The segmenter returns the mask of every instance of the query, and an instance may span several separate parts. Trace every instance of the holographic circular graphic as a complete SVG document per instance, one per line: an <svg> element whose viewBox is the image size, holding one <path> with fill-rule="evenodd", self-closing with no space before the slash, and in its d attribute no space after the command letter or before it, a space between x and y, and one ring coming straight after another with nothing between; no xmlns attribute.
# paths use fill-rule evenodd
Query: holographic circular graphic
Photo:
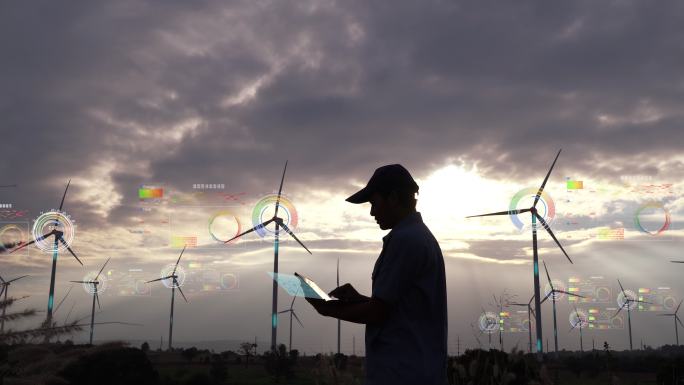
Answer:
<svg viewBox="0 0 684 385"><path fill-rule="evenodd" d="M634 215L634 224L637 229L642 232L653 236L657 236L661 234L669 228L671 223L671 218L670 213L661 202L647 202L638 207ZM655 225L649 226L650 221L644 221L641 217L646 215L653 216L656 212L660 212L661 210L664 216L664 220Z"/></svg>
<svg viewBox="0 0 684 385"><path fill-rule="evenodd" d="M28 242L27 235L23 229L15 224L9 224L0 228L0 250L10 249L24 243Z"/></svg>
<svg viewBox="0 0 684 385"><path fill-rule="evenodd" d="M525 319L524 321L523 319L521 326L522 326L522 330L526 332L530 330L530 321L529 319Z"/></svg>
<svg viewBox="0 0 684 385"><path fill-rule="evenodd" d="M237 216L236 216L231 212L227 210L222 210L213 214L208 223L208 232L215 241L223 243L241 233L241 224ZM231 243L238 241L236 239L228 243Z"/></svg>
<svg viewBox="0 0 684 385"><path fill-rule="evenodd" d="M478 326L483 333L490 334L494 332L499 329L499 323L498 318L496 314L492 312L485 312L480 315L478 322Z"/></svg>
<svg viewBox="0 0 684 385"><path fill-rule="evenodd" d="M611 322L613 328L616 329L620 329L624 328L624 321L621 315L618 315L614 317Z"/></svg>
<svg viewBox="0 0 684 385"><path fill-rule="evenodd" d="M552 279L553 286L556 290L567 291L566 285L563 281L556 279ZM555 292L551 295L553 299L557 301L565 297L565 294L563 293L558 292L554 291ZM548 283L548 280L544 290L545 294L545 296L548 296L551 292L551 287Z"/></svg>
<svg viewBox="0 0 684 385"><path fill-rule="evenodd" d="M252 211L252 219L253 227L271 219L275 211L275 206L277 199L277 194L272 194L264 197L257 203ZM294 231L298 222L298 217L296 209L290 200L281 195L279 206L278 216L283 219L284 224L291 230ZM270 239L275 233L275 226L271 224L267 226L259 228L254 231L261 237ZM285 236L279 239L285 239Z"/></svg>
<svg viewBox="0 0 684 385"><path fill-rule="evenodd" d="M595 291L596 302L601 302L603 303L610 302L611 294L611 292L609 288L605 287L597 287Z"/></svg>
<svg viewBox="0 0 684 385"><path fill-rule="evenodd" d="M47 253L52 253L56 251L63 252L66 248L72 244L74 238L76 226L72 218L63 211L54 210L43 213L35 219L32 231L33 239L36 240L35 244L38 248ZM55 240L54 236L50 236L43 239L39 239L53 230L61 231L63 233L62 238L66 244L59 242L55 248Z"/></svg>
<svg viewBox="0 0 684 385"><path fill-rule="evenodd" d="M150 285L147 284L145 280L141 279L139 279L135 281L135 285L134 289L136 295L140 295L142 296L151 294L151 289Z"/></svg>
<svg viewBox="0 0 684 385"><path fill-rule="evenodd" d="M537 188L526 188L517 192L511 200L509 206L509 210L513 210L529 208L531 207L538 190ZM550 195L545 191L541 194L537 208L539 215L543 217L546 223L550 226L555 217L555 205ZM514 214L509 216L514 226L521 232L531 227L531 219L521 220L520 216L525 216L522 218L531 218L530 213L523 213L521 214ZM522 200L523 205L520 204Z"/></svg>
<svg viewBox="0 0 684 385"><path fill-rule="evenodd" d="M177 277L175 284L171 278L160 281L168 288L177 287L181 287L184 283L186 278L186 274L184 270L181 265L178 265L175 273ZM160 278L170 276L173 272L175 264L171 263L173 264L169 264L162 269L160 273Z"/></svg>
<svg viewBox="0 0 684 385"><path fill-rule="evenodd" d="M221 288L224 290L232 290L237 289L239 284L237 275L233 273L225 273L221 275L220 282Z"/></svg>
<svg viewBox="0 0 684 385"><path fill-rule="evenodd" d="M666 296L663 300L663 306L665 310L670 311L675 310L676 307L678 303L677 302L675 298L671 296Z"/></svg>
<svg viewBox="0 0 684 385"><path fill-rule="evenodd" d="M583 309L578 309L572 311L569 316L569 320L571 327L580 328L586 328L589 324L589 319L587 314Z"/></svg>
<svg viewBox="0 0 684 385"><path fill-rule="evenodd" d="M634 300L637 300L637 295L631 290L628 289L623 292L622 291L618 294L617 299L617 303L619 307L624 307L626 311L628 306L630 311L636 308L637 304ZM627 299L629 299L629 306L627 303Z"/></svg>
<svg viewBox="0 0 684 385"><path fill-rule="evenodd" d="M106 290L108 286L108 280L105 274L101 274L98 278L98 282L97 289L98 294L102 294ZM87 282L94 281L98 274L98 271L92 271L87 273L87 274L83 276L82 281ZM91 294L91 295L95 293L94 285L89 283L82 283L82 286L87 293Z"/></svg>

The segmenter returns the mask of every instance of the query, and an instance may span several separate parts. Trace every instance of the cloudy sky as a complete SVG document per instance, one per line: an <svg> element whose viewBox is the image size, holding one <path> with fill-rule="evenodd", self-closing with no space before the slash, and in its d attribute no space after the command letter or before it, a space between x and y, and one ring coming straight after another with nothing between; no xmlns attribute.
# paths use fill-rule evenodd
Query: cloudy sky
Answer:
<svg viewBox="0 0 684 385"><path fill-rule="evenodd" d="M492 294L507 293L526 303L532 292L530 228L518 229L510 218L464 219L466 215L506 210L517 193L540 184L558 149L564 149L546 188L555 207L552 228L575 263L571 265L545 233L540 235L540 257L547 261L552 277L563 282L603 280L614 289L605 308L616 307L617 277L628 289L660 291L677 303L684 295L680 266L668 262L681 257L684 174L682 101L684 96L683 5L677 2L610 1L518 2L403 1L122 1L110 2L6 2L0 5L0 89L3 184L16 186L1 189L3 242L27 237L40 214L57 208L68 179L72 182L63 208L77 225L72 246L86 266L61 253L57 270L56 299L61 299L74 281L97 269L108 259L109 291L104 291L98 320L140 322L141 327L103 326L96 330L95 339L157 340L168 331L169 290L160 285L131 291L130 279L154 278L179 255L178 237L195 237L197 244L183 256L189 303L176 302L175 341L270 339L272 243L255 235L226 246L211 238L210 229L220 238L252 226L254 205L277 189L285 160L289 160L284 192L297 216L296 235L314 252L311 256L289 239L281 247L280 272L306 272L328 290L334 287L337 258L341 265L341 280L370 293L370 274L384 234L369 215L369 205L349 205L343 199L365 184L375 168L388 163L403 163L420 183L419 210L440 242L447 268L450 348L477 345L473 332L483 307L492 311ZM34 246L20 252L0 254L2 278L31 274L11 286L11 296L29 295L21 306L45 309L52 257ZM305 328L295 327L293 347L312 352L334 350L336 322L317 315L303 300L294 306ZM673 342L672 320L644 311L633 315L635 341L655 345ZM77 284L56 314L58 320L88 315L90 296ZM577 349L576 335L568 333L571 307L565 297L559 302L560 346ZM620 349L627 346L627 330L600 330L585 335ZM343 324L342 351L350 353L355 335L357 352L363 352L363 326ZM163 188L163 199L140 200L139 188ZM506 332L505 344L525 346L527 333ZM282 317L278 342L287 342L288 317ZM544 333L550 337L551 310L544 308ZM290 297L281 289L279 308L287 309ZM583 189L568 189L567 181L583 181ZM232 283L217 288L217 277L229 277ZM220 189L198 188L197 184L220 184Z"/></svg>

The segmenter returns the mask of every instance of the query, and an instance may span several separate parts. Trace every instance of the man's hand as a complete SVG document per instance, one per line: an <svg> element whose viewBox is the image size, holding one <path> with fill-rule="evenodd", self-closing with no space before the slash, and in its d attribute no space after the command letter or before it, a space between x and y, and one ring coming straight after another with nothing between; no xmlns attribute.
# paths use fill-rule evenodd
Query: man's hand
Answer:
<svg viewBox="0 0 684 385"><path fill-rule="evenodd" d="M305 298L315 309L318 313L324 316L331 316L330 311L335 302L339 301L327 301L320 299L305 297Z"/></svg>
<svg viewBox="0 0 684 385"><path fill-rule="evenodd" d="M351 284L347 283L331 291L329 295L343 301L358 301L363 300L368 298L359 293Z"/></svg>

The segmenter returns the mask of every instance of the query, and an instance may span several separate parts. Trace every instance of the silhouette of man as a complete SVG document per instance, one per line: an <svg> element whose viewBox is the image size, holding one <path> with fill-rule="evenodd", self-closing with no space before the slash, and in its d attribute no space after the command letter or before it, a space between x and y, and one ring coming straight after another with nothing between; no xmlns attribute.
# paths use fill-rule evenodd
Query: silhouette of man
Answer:
<svg viewBox="0 0 684 385"><path fill-rule="evenodd" d="M407 170L398 163L381 167L376 170L366 186L345 200L355 204L371 202L371 213L382 230L392 229L383 239L383 247L372 273L372 293L370 297L364 296L347 283L333 290L330 295L338 300L328 301L306 298L320 314L347 321L366 325L365 346L366 385L388 384L441 385L446 384L447 350L447 310L444 260L438 243L415 209L418 186Z"/></svg>

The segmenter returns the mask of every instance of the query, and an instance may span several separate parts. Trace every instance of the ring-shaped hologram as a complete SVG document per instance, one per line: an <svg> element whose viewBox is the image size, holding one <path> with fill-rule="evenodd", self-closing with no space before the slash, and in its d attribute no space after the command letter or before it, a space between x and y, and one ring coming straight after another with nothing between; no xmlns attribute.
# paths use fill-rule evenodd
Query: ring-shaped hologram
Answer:
<svg viewBox="0 0 684 385"><path fill-rule="evenodd" d="M98 281L97 290L98 294L102 294L106 290L108 286L108 280L104 274L100 274L100 277L98 277ZM87 273L87 274L83 276L82 281L87 282L91 282L95 280L98 274L98 271L92 271ZM95 293L94 285L90 283L82 283L82 286L86 292L92 295Z"/></svg>
<svg viewBox="0 0 684 385"><path fill-rule="evenodd" d="M541 195L539 201L542 206L537 206L539 215L543 217L546 223L550 226L555 217L555 203L549 194L545 190ZM518 207L518 205L523 198L530 198L533 200L539 189L530 187L531 188L526 188L519 191L514 195L509 204L509 210L525 209L530 207ZM526 223L518 217L521 215L525 215L530 218L530 213L523 213L519 214L513 214L509 216L514 226L521 232L522 232L531 226L531 223Z"/></svg>
<svg viewBox="0 0 684 385"><path fill-rule="evenodd" d="M634 291L628 289L623 291L618 294L617 299L617 303L620 308L624 308L626 311L628 306L630 311L635 309L637 306L637 302L633 302L637 300L637 296ZM627 307L627 299L630 299L629 304Z"/></svg>
<svg viewBox="0 0 684 385"><path fill-rule="evenodd" d="M222 210L213 214L210 218L208 224L208 230L210 235L215 241L223 243L232 238L240 234L242 231L241 223L238 217L228 210ZM229 230L233 227L237 228L235 232ZM237 241L237 238L230 242L228 243L233 243Z"/></svg>
<svg viewBox="0 0 684 385"><path fill-rule="evenodd" d="M635 211L634 218L634 223L636 228L643 233L653 236L657 236L660 235L668 229L669 229L671 222L671 217L670 213L664 206L661 202L647 202L639 206L640 207ZM663 223L661 227L656 230L652 229L647 229L645 225L642 223L642 219L640 217L645 210L651 210L649 209L662 210L664 217Z"/></svg>
<svg viewBox="0 0 684 385"><path fill-rule="evenodd" d="M27 235L25 231L22 228L15 224L8 224L0 228L0 250L7 250L20 245L24 243L28 242Z"/></svg>
<svg viewBox="0 0 684 385"><path fill-rule="evenodd" d="M485 312L480 315L478 322L478 325L482 333L487 334L491 334L495 332L495 331L499 329L499 323L498 318L496 314L492 312Z"/></svg>
<svg viewBox="0 0 684 385"><path fill-rule="evenodd" d="M178 265L175 273L177 277L175 284L172 279L170 278L160 281L168 288L170 288L183 286L186 278L186 273L182 266ZM160 274L160 278L166 277L171 275L176 265L172 263L167 265L161 270Z"/></svg>
<svg viewBox="0 0 684 385"><path fill-rule="evenodd" d="M67 213L57 210L52 210L43 213L35 219L32 231L33 239L36 240L35 245L41 250L47 253L52 253L56 251L62 252L72 245L74 239L76 227L75 223ZM39 239L45 235L53 230L62 231L62 238L65 243L59 242L55 243L55 237L51 236L41 239Z"/></svg>
<svg viewBox="0 0 684 385"><path fill-rule="evenodd" d="M569 316L569 320L571 327L580 328L585 329L589 324L589 319L587 313L582 309L576 309L571 312Z"/></svg>
<svg viewBox="0 0 684 385"><path fill-rule="evenodd" d="M255 227L262 223L272 219L277 199L277 194L272 194L266 196L259 200L252 211L252 223ZM295 207L289 199L281 195L280 199L278 216L282 219L284 224L292 231L296 229L298 221L298 215ZM270 241L275 236L275 226L271 224L264 227L258 227L255 231L261 238ZM287 238L281 236L285 232L280 229L280 241Z"/></svg>

